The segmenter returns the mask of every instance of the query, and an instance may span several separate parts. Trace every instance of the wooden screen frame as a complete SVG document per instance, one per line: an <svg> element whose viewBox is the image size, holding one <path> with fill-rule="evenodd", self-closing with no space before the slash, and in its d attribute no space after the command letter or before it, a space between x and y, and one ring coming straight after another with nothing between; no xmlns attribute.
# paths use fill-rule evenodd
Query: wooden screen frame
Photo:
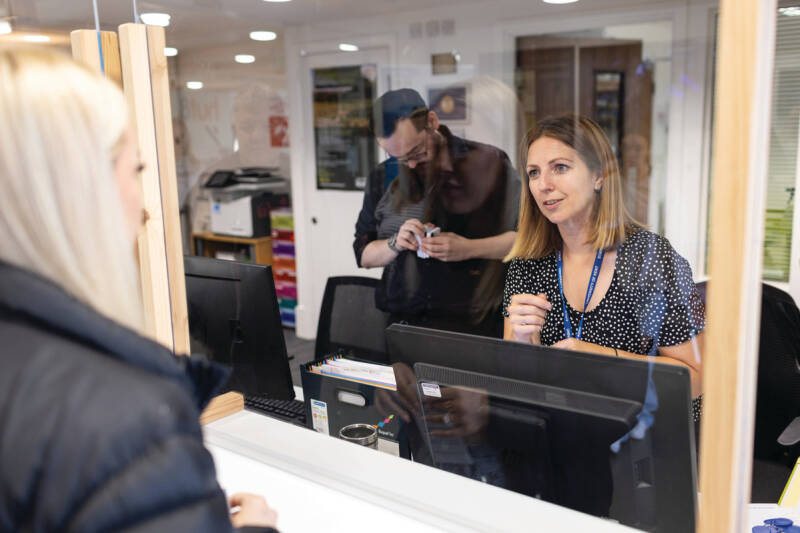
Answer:
<svg viewBox="0 0 800 533"><path fill-rule="evenodd" d="M124 24L119 27L119 39L114 32L100 32L105 75L114 80L123 87L132 116L131 124L136 134L140 157L145 167L141 175L143 201L147 219L137 239L140 274L146 329L151 336L178 354L189 354L190 348L181 233L167 62L164 52L165 39L164 28L139 24ZM92 30L76 30L71 33L73 57L96 70L101 70L97 31Z"/></svg>
<svg viewBox="0 0 800 533"><path fill-rule="evenodd" d="M715 104L711 220L710 229L712 238L709 259L708 323L703 358L703 383L704 403L701 435L698 531L702 533L748 530L748 506L750 499L760 307L763 235L772 80L776 0L720 0Z"/></svg>

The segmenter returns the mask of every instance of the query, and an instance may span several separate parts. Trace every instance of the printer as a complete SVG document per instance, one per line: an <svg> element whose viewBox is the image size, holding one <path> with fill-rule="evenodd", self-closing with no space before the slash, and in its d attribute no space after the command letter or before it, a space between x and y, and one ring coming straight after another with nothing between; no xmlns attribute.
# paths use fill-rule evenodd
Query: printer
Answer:
<svg viewBox="0 0 800 533"><path fill-rule="evenodd" d="M273 169L259 168L243 168L232 170L218 170L213 172L203 187L211 191L211 207L210 228L213 233L248 238L270 236L270 211L278 207L289 207L288 182L285 178L275 175Z"/></svg>

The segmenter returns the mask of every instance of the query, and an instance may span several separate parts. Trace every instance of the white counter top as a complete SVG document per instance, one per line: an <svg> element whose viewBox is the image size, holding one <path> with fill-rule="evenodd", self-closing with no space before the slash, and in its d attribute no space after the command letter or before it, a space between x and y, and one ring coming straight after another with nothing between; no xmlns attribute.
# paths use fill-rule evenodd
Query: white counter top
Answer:
<svg viewBox="0 0 800 533"><path fill-rule="evenodd" d="M279 511L279 523L282 533L309 532L399 531L421 533L436 531L472 532L547 531L592 531L596 533L636 531L630 528L412 462L348 443L247 411L243 411L204 426L205 440L216 461L220 483L227 493L246 491L261 494Z"/></svg>

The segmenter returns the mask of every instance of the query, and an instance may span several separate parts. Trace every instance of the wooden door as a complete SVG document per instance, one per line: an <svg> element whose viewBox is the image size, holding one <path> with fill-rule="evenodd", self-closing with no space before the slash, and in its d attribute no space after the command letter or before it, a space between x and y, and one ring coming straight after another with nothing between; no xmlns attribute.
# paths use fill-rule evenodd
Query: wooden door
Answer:
<svg viewBox="0 0 800 533"><path fill-rule="evenodd" d="M526 130L532 128L538 119L566 112L578 112L599 121L603 120L599 105L597 74L616 73L621 80L619 109L620 123L612 142L619 157L625 202L628 209L637 221L646 222L648 218L649 184L651 171L650 160L653 82L652 69L642 61L642 42L589 38L567 38L550 35L522 37L517 40L517 88L525 119Z"/></svg>
<svg viewBox="0 0 800 533"><path fill-rule="evenodd" d="M648 218L649 183L651 171L650 158L652 115L652 98L654 86L651 68L642 61L642 43L620 45L581 47L579 54L579 112L599 121L598 98L598 74L609 73L619 73L622 79L620 111L622 115L619 139L611 143L617 144L625 203L634 218L644 223Z"/></svg>
<svg viewBox="0 0 800 533"><path fill-rule="evenodd" d="M541 39L533 37L518 38L518 93L524 114L526 131L535 125L536 121L547 116L575 110L575 50L574 46L552 47L554 43L550 40L543 46Z"/></svg>

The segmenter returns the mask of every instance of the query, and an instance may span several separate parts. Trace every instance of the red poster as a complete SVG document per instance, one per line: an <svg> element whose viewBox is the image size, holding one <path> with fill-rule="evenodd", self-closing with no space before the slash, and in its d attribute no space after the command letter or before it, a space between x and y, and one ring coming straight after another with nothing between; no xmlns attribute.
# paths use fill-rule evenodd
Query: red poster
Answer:
<svg viewBox="0 0 800 533"><path fill-rule="evenodd" d="M286 116L271 116L269 120L271 147L289 147L288 126L288 120Z"/></svg>

